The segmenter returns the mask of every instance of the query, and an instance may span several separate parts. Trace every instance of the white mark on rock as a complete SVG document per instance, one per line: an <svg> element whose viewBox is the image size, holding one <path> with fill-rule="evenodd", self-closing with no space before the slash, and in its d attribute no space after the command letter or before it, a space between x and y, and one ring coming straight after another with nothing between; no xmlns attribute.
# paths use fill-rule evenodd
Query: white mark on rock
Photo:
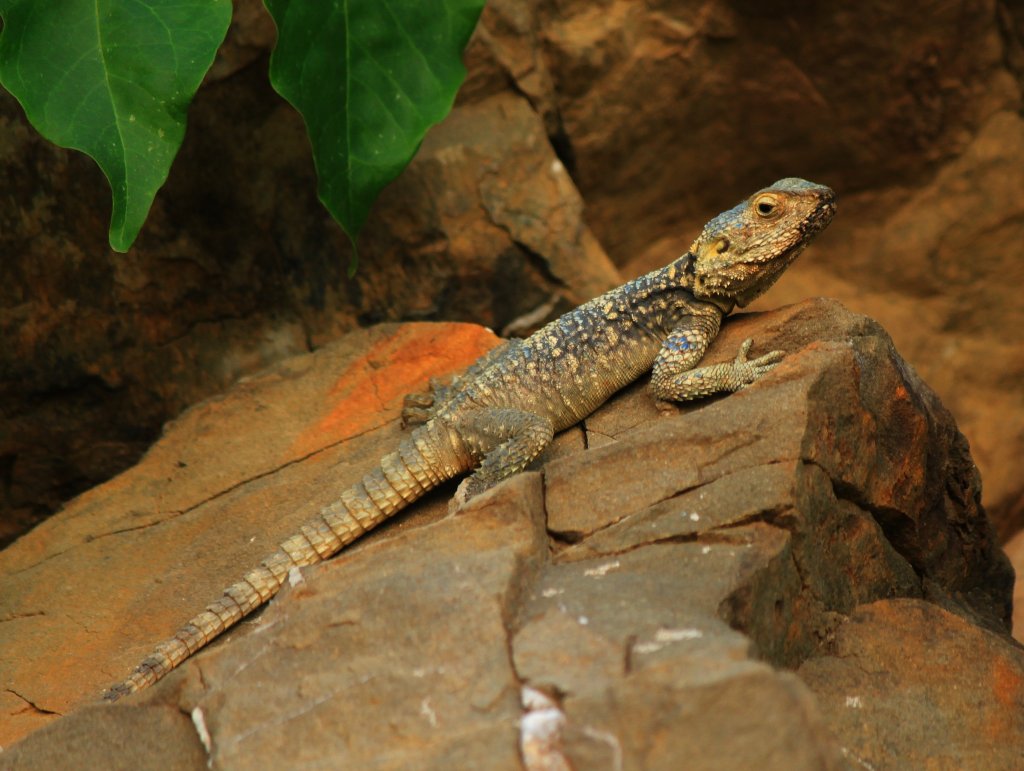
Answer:
<svg viewBox="0 0 1024 771"><path fill-rule="evenodd" d="M701 550L701 553L705 555L709 554L711 551L711 547L709 546L703 546Z"/></svg>
<svg viewBox="0 0 1024 771"><path fill-rule="evenodd" d="M206 724L203 712L201 708L197 706L191 712L191 718L199 738L208 756L208 767L211 763L213 759L209 757L212 751L212 740Z"/></svg>
<svg viewBox="0 0 1024 771"><path fill-rule="evenodd" d="M564 589L558 588L547 588L541 591L542 597L546 598L550 598L558 595L564 593Z"/></svg>
<svg viewBox="0 0 1024 771"><path fill-rule="evenodd" d="M700 516L699 514L695 512L691 512L690 514L689 512L689 519L694 522L698 522L700 520Z"/></svg>
<svg viewBox="0 0 1024 771"><path fill-rule="evenodd" d="M525 768L529 771L569 771L571 767L561 750L562 731L566 723L566 717L554 701L542 692L527 686L522 689L521 700L525 713L520 719L520 747Z"/></svg>
<svg viewBox="0 0 1024 771"><path fill-rule="evenodd" d="M438 724L437 716L435 711L431 706L429 697L425 697L421 702L420 709L420 714L424 716L432 727L436 728Z"/></svg>
<svg viewBox="0 0 1024 771"><path fill-rule="evenodd" d="M553 174L557 175L565 173L565 168L561 161L556 158L551 162L550 166L550 170Z"/></svg>
<svg viewBox="0 0 1024 771"><path fill-rule="evenodd" d="M660 628L655 634L655 640L663 642L675 642L685 640L701 639L704 636L702 630L695 628L677 628L673 629L665 628Z"/></svg>
<svg viewBox="0 0 1024 771"><path fill-rule="evenodd" d="M633 646L633 652L640 654L646 654L653 653L663 648L665 645L655 642L648 642L644 643L638 643Z"/></svg>
<svg viewBox="0 0 1024 771"><path fill-rule="evenodd" d="M860 696L847 696L845 699L845 706L852 709L863 709L863 702Z"/></svg>
<svg viewBox="0 0 1024 771"><path fill-rule="evenodd" d="M584 571L584 575L590 577L604 577L607 573L620 567L621 563L617 560L611 561L613 562L606 563L597 567L588 569Z"/></svg>
<svg viewBox="0 0 1024 771"><path fill-rule="evenodd" d="M294 587L305 582L300 569L296 566L292 566L289 570L288 575L289 586Z"/></svg>
<svg viewBox="0 0 1024 771"><path fill-rule="evenodd" d="M621 744L616 736L612 733L593 728L589 726L585 726L582 730L586 736L606 744L610 746L613 754L612 759L612 767L613 771L622 771L623 765Z"/></svg>
<svg viewBox="0 0 1024 771"><path fill-rule="evenodd" d="M876 771L875 767L871 764L858 756L847 748L845 747L840 747L840 750L843 756L853 761L868 771Z"/></svg>
<svg viewBox="0 0 1024 771"><path fill-rule="evenodd" d="M589 619L585 616L581 616L577 618L580 625L584 625L584 626L589 624Z"/></svg>
<svg viewBox="0 0 1024 771"><path fill-rule="evenodd" d="M521 693L521 706L528 712L551 708L558 709L554 702L543 692L528 686L523 686Z"/></svg>
<svg viewBox="0 0 1024 771"><path fill-rule="evenodd" d="M673 643L682 641L699 639L703 637L702 630L694 628L662 628L657 630L652 641L634 644L633 651L641 654L653 653Z"/></svg>

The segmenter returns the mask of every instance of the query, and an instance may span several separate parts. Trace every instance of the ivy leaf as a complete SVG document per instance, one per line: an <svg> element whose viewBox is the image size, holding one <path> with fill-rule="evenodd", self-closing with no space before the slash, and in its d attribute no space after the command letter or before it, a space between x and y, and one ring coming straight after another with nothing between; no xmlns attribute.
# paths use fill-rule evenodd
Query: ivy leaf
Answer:
<svg viewBox="0 0 1024 771"><path fill-rule="evenodd" d="M231 0L0 0L0 15L5 23L0 37L0 83L18 99L32 125L49 140L64 147L80 150L93 157L110 182L114 199L108 240L114 249L126 252L141 229L158 189L163 185L184 136L187 109L226 34L231 15Z"/></svg>
<svg viewBox="0 0 1024 771"><path fill-rule="evenodd" d="M302 114L309 134L318 175L318 192L321 201L354 242L379 191L404 169L418 148L427 130L447 115L466 73L461 57L484 4L482 0L264 0L278 27L278 44L271 58L270 75L272 86Z"/></svg>

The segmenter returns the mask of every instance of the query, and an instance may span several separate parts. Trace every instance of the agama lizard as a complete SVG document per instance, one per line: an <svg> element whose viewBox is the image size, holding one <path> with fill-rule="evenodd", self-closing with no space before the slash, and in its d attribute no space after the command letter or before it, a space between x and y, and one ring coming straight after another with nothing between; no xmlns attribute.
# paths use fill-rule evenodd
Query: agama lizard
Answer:
<svg viewBox="0 0 1024 771"><path fill-rule="evenodd" d="M835 214L835 196L830 188L794 178L782 179L710 221L688 251L669 265L631 281L574 309L524 340L511 340L488 353L449 386L406 401L405 420L419 424L394 452L383 457L378 467L303 525L272 554L144 659L129 678L104 694L109 701L151 685L192 654L277 594L291 568L325 560L441 483L474 469L460 487L455 499L465 501L527 467L550 443L554 434L579 422L616 392L653 368L651 390L659 400L682 401L745 388L778 364L784 353L776 350L748 361L751 339L744 342L732 363L697 366L718 332L724 315L762 295Z"/></svg>

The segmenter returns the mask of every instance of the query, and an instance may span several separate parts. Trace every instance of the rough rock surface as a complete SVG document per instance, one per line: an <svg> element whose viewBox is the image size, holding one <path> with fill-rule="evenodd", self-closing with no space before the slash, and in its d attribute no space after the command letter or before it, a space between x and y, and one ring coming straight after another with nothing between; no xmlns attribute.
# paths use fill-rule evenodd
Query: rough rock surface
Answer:
<svg viewBox="0 0 1024 771"><path fill-rule="evenodd" d="M993 759L993 769L1024 747L1020 677L1024 653L1007 635L1012 574L979 504L979 478L949 413L897 354L880 326L829 301L817 301L729 321L708 357L729 360L744 337L754 336L756 350L785 349L786 361L754 388L662 414L640 382L558 439L539 465L447 516L448 485L330 562L307 569L260 613L147 691L111 706L90 703L155 643L359 474L397 438L400 393L418 388L426 376L458 367L494 340L476 327L452 325L382 326L279 365L186 412L136 467L87 494L0 554L0 744L0 768L49 768L57 752L83 765L153 766L155 745L164 766L212 767L505 768L640 768L830 769L870 762L881 769L912 743L918 759ZM915 738L929 720L945 725L961 720L964 697L977 706L976 722L946 734L943 748ZM971 670L950 680L947 663L969 654ZM863 699L853 716L845 695Z"/></svg>
<svg viewBox="0 0 1024 771"><path fill-rule="evenodd" d="M849 755L858 759L864 768L991 769L1015 769L1024 766L1024 657L1020 648L1006 646L1006 640L976 627L930 603L912 599L893 599L862 605L835 631L826 655L807 662L797 672L815 694L822 713ZM934 683L941 680L945 687L936 690Z"/></svg>
<svg viewBox="0 0 1024 771"><path fill-rule="evenodd" d="M1004 540L1024 526L1024 476L1016 459L1024 456L1024 357L1019 337L1008 333L1024 324L1017 288L1024 282L1024 101L1024 13L1018 5L988 0L964 3L939 2L769 5L744 2L593 0L491 0L486 17L488 34L473 52L485 63L491 51L542 114L552 136L562 138L596 235L627 276L646 272L687 247L701 223L767 181L793 174L830 183L840 194L840 215L815 245L813 258L797 262L768 303L795 302L810 295L829 295L882 322L904 354L943 398L969 439L984 479L987 508Z"/></svg>
<svg viewBox="0 0 1024 771"><path fill-rule="evenodd" d="M1015 583L1013 602L1014 606L1013 629L1014 638L1024 643L1024 531L1021 531L1003 546L1017 577Z"/></svg>
<svg viewBox="0 0 1024 771"><path fill-rule="evenodd" d="M9 196L0 213L0 539L4 543L88 487L135 462L156 435L162 422L242 376L370 321L453 318L501 328L531 311L553 311L613 280L609 265L580 216L581 199L560 169L564 163L587 203L587 222L625 274L640 273L686 247L705 218L776 177L795 174L827 182L840 192L843 214L784 283L788 301L826 293L883 322L903 351L951 408L969 439L986 482L987 506L1004 539L1024 525L1024 479L1013 459L1024 456L1024 382L1020 344L1005 331L1019 326L1024 152L1020 114L1024 79L1024 10L998 0L866 2L850 8L819 3L775 5L723 0L490 0L466 57L471 71L453 120L430 135L418 161L386 192L361 242L362 268L354 282L344 279L349 247L315 199L313 168L300 119L266 85L266 55L275 30L259 0L236 0L232 30L192 109L185 145L138 244L127 257L106 248L107 186L89 159L50 147L28 127L13 100L0 94L0 183Z"/></svg>
<svg viewBox="0 0 1024 771"><path fill-rule="evenodd" d="M621 282L618 274L582 220L582 199L548 142L540 119L520 96L502 95L455 110L427 139L400 182L384 192L359 243L363 267L351 281L345 278L348 245L315 200L315 183L299 117L266 93L257 112L235 102L249 98L234 81L212 83L199 97L186 143L137 247L124 256L107 249L99 194L80 195L91 203L66 207L54 189L74 184L106 189L82 158L47 145L20 122L13 99L0 93L0 132L7 135L7 148L0 144L0 180L38 203L27 228L24 211L0 206L0 252L18 258L0 260L0 420L0 545L10 540L75 493L106 478L133 462L155 437L162 423L193 403L269 363L320 344L362 323L394 319L449 318L505 328L538 310L561 313ZM241 113L228 154L204 128L206 101L231 115ZM188 202L202 206L216 222L213 236L178 226L190 210ZM248 169L254 141L271 143L265 165ZM189 172L197 166L220 170L221 180ZM242 189L231 188L230 179L250 179Z"/></svg>

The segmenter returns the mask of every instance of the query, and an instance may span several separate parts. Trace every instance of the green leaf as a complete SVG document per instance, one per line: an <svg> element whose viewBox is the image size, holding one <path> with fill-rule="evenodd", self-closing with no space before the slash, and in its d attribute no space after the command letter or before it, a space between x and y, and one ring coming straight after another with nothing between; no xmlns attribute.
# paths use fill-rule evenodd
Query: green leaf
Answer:
<svg viewBox="0 0 1024 771"><path fill-rule="evenodd" d="M126 252L139 232L158 189L163 185L184 136L187 108L226 33L232 10L231 0L0 0L0 15L5 23L0 38L0 83L18 99L31 123L43 136L61 146L84 151L96 161L108 179L114 194L109 238L112 248Z"/></svg>
<svg viewBox="0 0 1024 771"><path fill-rule="evenodd" d="M466 73L460 57L484 5L484 0L264 0L278 27L278 43L271 60L270 76L273 87L300 111L306 123L318 175L318 197L354 242L379 191L405 168L418 148L427 130L447 115Z"/></svg>

